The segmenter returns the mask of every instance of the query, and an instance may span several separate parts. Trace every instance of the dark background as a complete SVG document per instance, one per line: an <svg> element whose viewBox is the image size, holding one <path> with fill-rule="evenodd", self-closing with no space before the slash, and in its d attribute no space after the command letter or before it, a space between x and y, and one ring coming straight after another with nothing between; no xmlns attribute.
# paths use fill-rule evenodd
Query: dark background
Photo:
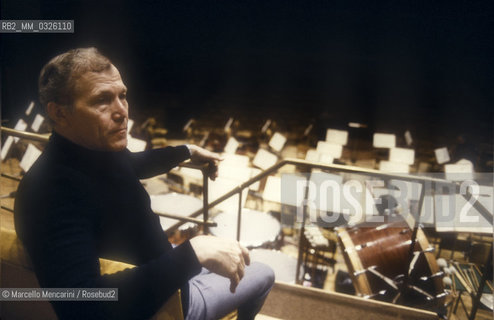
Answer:
<svg viewBox="0 0 494 320"><path fill-rule="evenodd" d="M97 1L32 1L2 0L0 10L1 19L75 19L75 34L1 34L1 99L3 125L12 126L36 95L37 77L42 65L55 55L73 47L96 46L116 64L130 90L131 116L138 119L151 115L172 131L181 129L189 117L224 117L224 123L228 116L245 117L262 125L262 120L271 117L282 123L315 121L319 127L345 127L348 121L364 122L373 130L402 134L408 128L413 136L439 146L450 142L460 133L465 133L473 143L489 144L492 149L493 121L493 1L325 1L321 2L303 1Z"/></svg>

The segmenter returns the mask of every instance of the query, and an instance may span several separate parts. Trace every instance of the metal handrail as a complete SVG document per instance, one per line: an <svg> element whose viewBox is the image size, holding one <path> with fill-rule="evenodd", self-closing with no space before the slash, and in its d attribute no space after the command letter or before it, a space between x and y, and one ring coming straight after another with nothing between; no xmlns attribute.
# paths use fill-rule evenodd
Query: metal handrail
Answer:
<svg viewBox="0 0 494 320"><path fill-rule="evenodd" d="M40 134L27 132L9 128L7 127L1 126L1 131L2 131L12 136L13 136L25 139L32 140L45 143L49 141L50 134Z"/></svg>
<svg viewBox="0 0 494 320"><path fill-rule="evenodd" d="M216 226L216 222L209 220L208 213L208 205L207 201L208 197L208 186L207 181L209 168L209 164L196 164L189 162L180 163L179 166L199 170L202 172L203 178L203 208L200 210L204 212L203 220L193 218L195 217L187 217L171 214L156 212L156 214L165 217L175 219L180 221L166 231L174 229L187 222L191 222L204 225L205 227ZM2 126L0 127L1 131L9 135L23 139L36 141L45 143L49 142L50 134L41 134L22 131ZM2 206L2 208L12 212L14 210ZM13 177L1 174L9 179ZM208 232L207 227L204 232Z"/></svg>
<svg viewBox="0 0 494 320"><path fill-rule="evenodd" d="M351 173L364 174L368 176L385 178L387 180L394 179L398 179L411 182L416 182L422 184L418 205L418 209L419 215L422 207L425 194L424 182L432 182L453 185L458 189L458 186L447 180L428 177L413 176L408 174L396 174L383 172L376 170L344 165L330 164L325 164L292 158L288 158L280 161L243 183L234 188L222 196L209 203L209 209L238 193L239 199L237 221L237 233L236 240L240 241L242 207L242 193L244 189L273 173L277 171L282 167L286 165L306 166L311 169L315 168L319 169L332 170L347 173ZM414 249L419 226L419 219L416 219L414 225L411 237L411 243L409 247L408 258L408 264L412 262ZM297 262L296 277L296 281L299 282L299 273L302 255L302 245L301 247L302 235L299 238L299 250ZM303 217L300 235L304 234L306 211L306 205L303 208ZM194 217L200 214L202 210L198 210L189 216ZM408 283L408 275L405 273L404 284Z"/></svg>
<svg viewBox="0 0 494 320"><path fill-rule="evenodd" d="M234 195L241 193L244 189L277 171L282 167L286 165L305 165L312 169L314 168L318 169L333 170L348 173L352 173L363 174L371 176L378 176L387 178L388 180L397 178L402 180L421 183L430 182L442 183L452 185L452 182L444 179L440 179L436 178L415 176L406 174L395 174L378 171L378 170L362 168L353 166L340 165L334 164L326 164L304 160L291 158L287 158L280 161L241 184L231 190L215 200L209 203L209 208L213 207ZM200 214L202 210L198 210L190 215L194 217Z"/></svg>

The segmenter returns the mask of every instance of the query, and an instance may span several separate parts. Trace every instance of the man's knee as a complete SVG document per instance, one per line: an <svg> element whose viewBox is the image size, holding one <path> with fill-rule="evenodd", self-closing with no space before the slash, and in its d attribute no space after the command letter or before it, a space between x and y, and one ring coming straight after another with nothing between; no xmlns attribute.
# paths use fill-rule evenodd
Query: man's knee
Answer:
<svg viewBox="0 0 494 320"><path fill-rule="evenodd" d="M275 280L275 276L274 272L271 267L259 262L252 262L250 266L248 267L250 268L252 272L253 278L255 278L259 285L262 289L262 291L269 291L273 285L273 284Z"/></svg>

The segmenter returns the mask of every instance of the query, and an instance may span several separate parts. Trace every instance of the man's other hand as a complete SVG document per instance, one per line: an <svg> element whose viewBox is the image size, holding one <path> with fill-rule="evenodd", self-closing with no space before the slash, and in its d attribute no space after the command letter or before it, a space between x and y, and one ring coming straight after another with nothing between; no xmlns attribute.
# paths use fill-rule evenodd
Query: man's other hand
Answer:
<svg viewBox="0 0 494 320"><path fill-rule="evenodd" d="M202 163L209 162L209 170L208 175L210 179L215 180L218 175L218 169L219 161L223 160L219 154L209 151L203 148L199 147L195 145L187 145L190 151L191 155L191 161L194 163Z"/></svg>
<svg viewBox="0 0 494 320"><path fill-rule="evenodd" d="M210 271L230 279L230 290L233 294L237 286L244 275L245 265L250 265L250 259L248 250L244 247L240 245L237 241L233 240L219 238L212 236L197 236L190 240L191 245L201 265Z"/></svg>

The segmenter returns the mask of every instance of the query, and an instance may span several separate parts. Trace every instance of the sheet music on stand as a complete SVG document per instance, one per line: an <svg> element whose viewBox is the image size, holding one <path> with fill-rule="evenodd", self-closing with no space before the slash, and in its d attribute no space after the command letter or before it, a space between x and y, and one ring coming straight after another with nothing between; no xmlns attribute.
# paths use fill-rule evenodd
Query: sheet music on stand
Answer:
<svg viewBox="0 0 494 320"><path fill-rule="evenodd" d="M410 167L408 164L391 162L392 161L386 161L384 160L379 162L379 170L382 171L392 173L409 173L410 169Z"/></svg>
<svg viewBox="0 0 494 320"><path fill-rule="evenodd" d="M2 161L6 159L8 152L14 142L14 138L12 136L8 136L4 143L3 144L1 150L1 159Z"/></svg>
<svg viewBox="0 0 494 320"><path fill-rule="evenodd" d="M390 162L407 164L408 165L413 165L415 161L415 152L413 149L399 148L391 148L389 152L389 160Z"/></svg>
<svg viewBox="0 0 494 320"><path fill-rule="evenodd" d="M443 148L438 148L434 150L436 158L436 160L438 164L442 164L446 163L450 161L450 156L447 148L445 147L441 147Z"/></svg>
<svg viewBox="0 0 494 320"><path fill-rule="evenodd" d="M343 148L342 145L331 143L324 141L318 141L316 150L321 154L327 154L331 156L332 158L337 159L341 157Z"/></svg>
<svg viewBox="0 0 494 320"><path fill-rule="evenodd" d="M38 132L41 126L45 119L44 117L39 114L36 114L35 118L32 124L31 123L31 127L34 132Z"/></svg>
<svg viewBox="0 0 494 320"><path fill-rule="evenodd" d="M490 212L492 218L488 219L479 212L474 203L467 201L465 197L461 194L447 195L434 195L435 211L435 216L436 232L463 232L472 233L493 234L492 211L492 193L490 195L481 197L486 197L482 201L485 205L484 207ZM491 187L482 190L486 192L493 192ZM475 201L480 201L480 200L475 199Z"/></svg>
<svg viewBox="0 0 494 320"><path fill-rule="evenodd" d="M2 161L5 160L13 144L18 142L20 138L11 136L9 135L2 146L1 150L0 155ZM27 128L27 124L23 119L19 119L16 124L14 128L16 130L23 131Z"/></svg>
<svg viewBox="0 0 494 320"><path fill-rule="evenodd" d="M281 178L276 176L268 176L267 179L265 187L263 193L263 199L266 200L278 203L281 203Z"/></svg>
<svg viewBox="0 0 494 320"><path fill-rule="evenodd" d="M239 146L239 142L233 137L230 137L227 142L224 148L224 153L229 154L235 154L236 151Z"/></svg>
<svg viewBox="0 0 494 320"><path fill-rule="evenodd" d="M467 179L473 179L473 175L474 171L473 165L471 161L465 159L463 159L454 164L448 164L444 165L444 168L446 179L452 181L461 181Z"/></svg>
<svg viewBox="0 0 494 320"><path fill-rule="evenodd" d="M217 199L232 190L240 184L238 181L224 178L219 176L215 181L208 180L208 190L209 188L208 199L209 203ZM239 201L238 194L236 194L215 206L214 208L227 212L234 213L238 213L238 207ZM246 202L248 193L248 189L247 188L242 191L242 208L245 207Z"/></svg>
<svg viewBox="0 0 494 320"><path fill-rule="evenodd" d="M305 160L312 162L318 162L319 160L319 154L316 149L308 149L305 156Z"/></svg>
<svg viewBox="0 0 494 320"><path fill-rule="evenodd" d="M373 138L373 146L376 148L392 148L396 147L396 136L393 134L378 133L374 133Z"/></svg>
<svg viewBox="0 0 494 320"><path fill-rule="evenodd" d="M220 163L218 167L218 177L220 177L232 180L239 182L239 184L244 182L251 178L251 173L251 168L250 168L246 166L235 166L227 164Z"/></svg>
<svg viewBox="0 0 494 320"><path fill-rule="evenodd" d="M41 154L42 152L32 144L28 144L28 146L24 155L19 164L19 166L24 170L22 171L27 172Z"/></svg>
<svg viewBox="0 0 494 320"><path fill-rule="evenodd" d="M23 119L19 119L14 128L16 130L21 131L25 131L28 125ZM14 142L17 143L20 139L21 138L15 137L14 138Z"/></svg>
<svg viewBox="0 0 494 320"><path fill-rule="evenodd" d="M257 181L249 186L249 190L252 190L256 192L259 190L260 186L260 181ZM257 168L250 168L251 172L251 174L250 178L252 178L259 174L263 170L261 170Z"/></svg>
<svg viewBox="0 0 494 320"><path fill-rule="evenodd" d="M250 161L248 156L236 154L223 153L221 156L224 159L220 163L224 165L237 166L242 167L246 167L249 165L249 161Z"/></svg>
<svg viewBox="0 0 494 320"><path fill-rule="evenodd" d="M274 151L279 152L283 149L287 140L287 139L285 136L278 132L275 132L273 136L271 138L269 142L269 145Z"/></svg>
<svg viewBox="0 0 494 320"><path fill-rule="evenodd" d="M145 150L147 143L146 141L134 138L132 136L128 135L127 137L128 143L127 148L132 152L140 152Z"/></svg>
<svg viewBox="0 0 494 320"><path fill-rule="evenodd" d="M319 155L319 162L326 164L332 164L334 160L334 159L331 155L322 153L324 154L322 154Z"/></svg>
<svg viewBox="0 0 494 320"><path fill-rule="evenodd" d="M128 119L127 126L127 133L131 133L130 132L134 124L134 121L132 119Z"/></svg>
<svg viewBox="0 0 494 320"><path fill-rule="evenodd" d="M331 129L327 129L326 136L326 141L330 143L341 145L343 146L347 144L348 140L348 131L342 130Z"/></svg>
<svg viewBox="0 0 494 320"><path fill-rule="evenodd" d="M274 165L278 161L278 157L274 154L270 152L263 149L259 149L253 160L253 165L265 170Z"/></svg>

